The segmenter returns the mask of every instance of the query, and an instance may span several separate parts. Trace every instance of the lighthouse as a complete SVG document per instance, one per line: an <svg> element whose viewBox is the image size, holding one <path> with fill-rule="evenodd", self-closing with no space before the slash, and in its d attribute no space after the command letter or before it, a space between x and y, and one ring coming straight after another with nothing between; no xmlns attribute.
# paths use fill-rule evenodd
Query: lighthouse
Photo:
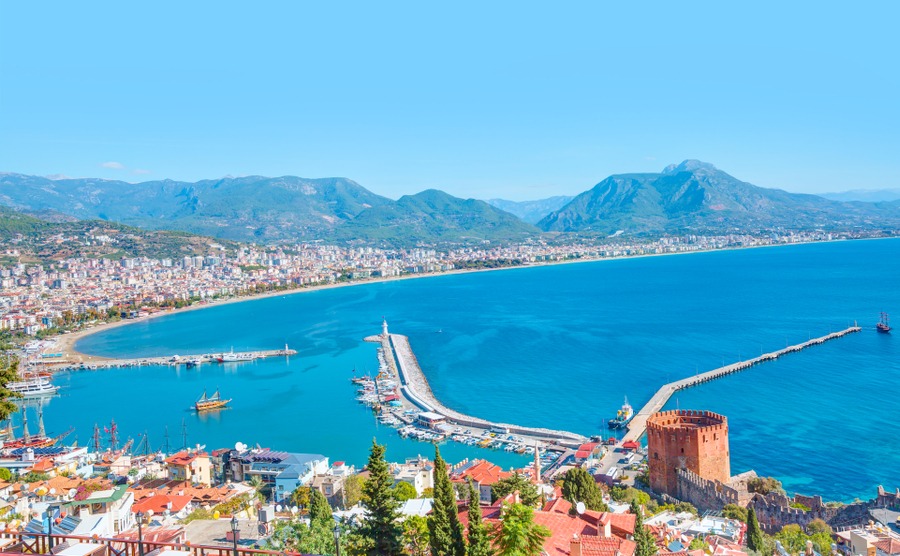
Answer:
<svg viewBox="0 0 900 556"><path fill-rule="evenodd" d="M385 318L383 316L382 331L382 336L385 338L389 338L388 325Z"/></svg>

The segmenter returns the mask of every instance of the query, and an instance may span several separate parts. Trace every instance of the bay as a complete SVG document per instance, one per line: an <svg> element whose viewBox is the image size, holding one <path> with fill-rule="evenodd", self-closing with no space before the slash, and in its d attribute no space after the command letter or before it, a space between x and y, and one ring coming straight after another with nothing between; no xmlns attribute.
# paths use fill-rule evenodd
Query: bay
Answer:
<svg viewBox="0 0 900 556"><path fill-rule="evenodd" d="M288 343L299 356L237 365L207 365L195 370L160 367L67 373L58 379L62 392L44 410L49 433L74 426L81 444L88 442L94 425L116 420L124 437L148 433L155 448L161 446L167 427L171 447L181 446L183 423L190 443L224 448L238 441L286 450L325 453L333 459L363 464L373 437L388 445L388 459L434 453L430 445L402 439L391 429L377 426L370 412L355 402L350 376L376 369L375 347L360 340L379 331L382 315L395 333L407 334L436 395L450 408L493 420L570 430L587 435L603 434L602 423L613 415L625 396L638 408L663 383L847 327L858 320L864 331L684 392L670 402L671 407L715 410L729 417L732 471L754 470L782 479L787 489L842 500L872 497L876 486L900 487L900 453L895 442L900 406L895 400L900 362L896 336L875 333L878 312L900 307L900 239L827 243L559 265L379 283L260 299L167 316L97 333L78 342L79 351L104 356L143 356L276 348ZM198 417L185 410L202 391L220 387L235 407L216 416ZM525 463L522 456L446 443L441 448L448 460L483 456L505 467Z"/></svg>

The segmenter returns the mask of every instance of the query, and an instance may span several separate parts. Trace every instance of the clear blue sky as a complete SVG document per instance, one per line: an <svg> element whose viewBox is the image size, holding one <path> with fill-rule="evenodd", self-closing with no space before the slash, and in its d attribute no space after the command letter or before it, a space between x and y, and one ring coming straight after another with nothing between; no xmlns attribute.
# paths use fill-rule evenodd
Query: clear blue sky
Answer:
<svg viewBox="0 0 900 556"><path fill-rule="evenodd" d="M89 176L140 181L166 178L189 180L246 174L348 177L390 198L435 186L462 197L528 199L581 192L613 172L652 171L687 158L699 158L757 185L807 192L900 186L900 3L892 1L827 6L822 3L706 2L468 3L207 2L37 2L0 0L0 170L45 175Z"/></svg>

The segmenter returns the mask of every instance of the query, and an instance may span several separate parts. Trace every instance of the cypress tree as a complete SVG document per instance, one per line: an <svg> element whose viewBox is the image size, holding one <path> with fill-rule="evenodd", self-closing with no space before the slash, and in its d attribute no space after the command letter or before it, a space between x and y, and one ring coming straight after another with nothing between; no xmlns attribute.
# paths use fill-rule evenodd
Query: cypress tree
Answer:
<svg viewBox="0 0 900 556"><path fill-rule="evenodd" d="M468 525L468 531L467 538L468 544L466 552L467 556L492 556L492 548L488 533L488 530L483 521L480 506L478 492L471 480L468 485L469 496Z"/></svg>
<svg viewBox="0 0 900 556"><path fill-rule="evenodd" d="M750 551L758 552L762 552L764 545L763 535L754 509L751 505L748 510L747 519L747 546Z"/></svg>
<svg viewBox="0 0 900 556"><path fill-rule="evenodd" d="M331 524L332 520L332 509L325 497L318 489L310 488L309 514L311 523L316 522L327 524Z"/></svg>
<svg viewBox="0 0 900 556"><path fill-rule="evenodd" d="M434 500L431 517L429 521L429 531L432 556L465 556L465 543L461 524L458 517L458 511L453 488L448 475L446 463L440 455L439 448L435 445L434 474Z"/></svg>
<svg viewBox="0 0 900 556"><path fill-rule="evenodd" d="M370 475L363 488L365 506L368 511L368 516L361 529L362 534L370 541L370 545L365 552L370 556L399 556L403 554L402 543L402 530L398 520L399 516L398 511L399 503L393 495L391 489L393 481L384 457L385 447L377 444L374 439L367 466Z"/></svg>
<svg viewBox="0 0 900 556"><path fill-rule="evenodd" d="M640 506L636 501L632 501L631 506L631 512L636 516L634 534L634 541L636 544L635 556L652 556L656 554L658 550L655 539L652 533L644 527L642 511Z"/></svg>

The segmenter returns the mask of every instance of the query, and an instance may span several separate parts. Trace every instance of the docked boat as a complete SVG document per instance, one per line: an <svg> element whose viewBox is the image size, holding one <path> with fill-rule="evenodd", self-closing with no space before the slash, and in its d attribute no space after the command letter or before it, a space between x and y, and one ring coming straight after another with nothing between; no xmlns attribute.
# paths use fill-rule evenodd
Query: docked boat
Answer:
<svg viewBox="0 0 900 556"><path fill-rule="evenodd" d="M58 391L58 387L53 385L46 377L36 376L38 377L29 378L18 381L7 383L6 388L11 391L18 394L24 398L45 396L54 394Z"/></svg>
<svg viewBox="0 0 900 556"><path fill-rule="evenodd" d="M626 396L623 406L618 410L616 418L608 420L608 426L613 429L624 428L634 416L634 411L632 407L628 402L627 398Z"/></svg>
<svg viewBox="0 0 900 556"><path fill-rule="evenodd" d="M233 349L230 352L221 354L217 357L217 361L221 363L251 361L255 359L254 355L250 353L235 353Z"/></svg>
<svg viewBox="0 0 900 556"><path fill-rule="evenodd" d="M885 312L880 312L880 322L876 326L877 331L881 333L888 333L892 330L889 324L888 314Z"/></svg>
<svg viewBox="0 0 900 556"><path fill-rule="evenodd" d="M202 359L198 358L194 358L187 360L186 365L186 366L190 368L193 367L197 367L201 365L202 363Z"/></svg>
<svg viewBox="0 0 900 556"><path fill-rule="evenodd" d="M225 408L231 399L222 399L219 392L217 389L213 396L208 397L205 390L200 399L195 402L195 408L197 412L211 411Z"/></svg>

